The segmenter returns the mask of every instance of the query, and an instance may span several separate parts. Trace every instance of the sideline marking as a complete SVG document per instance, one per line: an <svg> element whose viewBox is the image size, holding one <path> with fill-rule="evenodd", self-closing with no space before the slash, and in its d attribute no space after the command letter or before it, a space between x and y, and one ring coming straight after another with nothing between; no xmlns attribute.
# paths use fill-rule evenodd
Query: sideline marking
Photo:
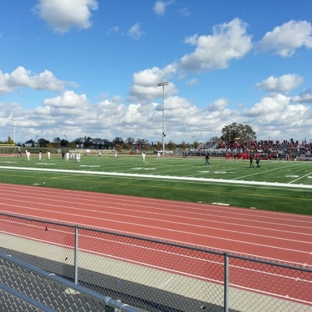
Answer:
<svg viewBox="0 0 312 312"><path fill-rule="evenodd" d="M205 182L222 183L226 184L247 185L270 186L289 188L295 188L312 189L312 185L300 184L289 184L295 181L289 183L267 182L253 181L231 180L207 178L182 177L161 175L141 174L126 173L106 172L89 171L81 170L53 169L47 168L38 168L18 167L4 166L0 166L0 169L13 170L38 171L55 173L56 172L62 173L79 174L99 175L106 176L111 176L135 178L161 179L179 181Z"/></svg>
<svg viewBox="0 0 312 312"><path fill-rule="evenodd" d="M137 167L133 168L130 169L134 170L156 170L156 168L148 168Z"/></svg>
<svg viewBox="0 0 312 312"><path fill-rule="evenodd" d="M51 165L55 165L55 163L43 163L39 162L41 163L36 163L36 165L47 165L47 166Z"/></svg>
<svg viewBox="0 0 312 312"><path fill-rule="evenodd" d="M230 204L217 202L213 202L212 204L217 205L226 206L230 206Z"/></svg>
<svg viewBox="0 0 312 312"><path fill-rule="evenodd" d="M0 163L18 163L15 161L0 161Z"/></svg>

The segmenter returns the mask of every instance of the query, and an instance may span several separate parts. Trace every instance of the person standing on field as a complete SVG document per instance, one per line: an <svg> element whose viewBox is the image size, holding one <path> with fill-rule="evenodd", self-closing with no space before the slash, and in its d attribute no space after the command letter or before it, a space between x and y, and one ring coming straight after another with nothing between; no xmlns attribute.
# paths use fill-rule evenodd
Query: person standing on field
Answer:
<svg viewBox="0 0 312 312"><path fill-rule="evenodd" d="M254 168L253 161L253 159L254 157L252 152L251 151L249 157L250 163L250 167L248 168Z"/></svg>
<svg viewBox="0 0 312 312"><path fill-rule="evenodd" d="M209 158L210 160L210 156L208 152L205 157L205 165L210 165Z"/></svg>

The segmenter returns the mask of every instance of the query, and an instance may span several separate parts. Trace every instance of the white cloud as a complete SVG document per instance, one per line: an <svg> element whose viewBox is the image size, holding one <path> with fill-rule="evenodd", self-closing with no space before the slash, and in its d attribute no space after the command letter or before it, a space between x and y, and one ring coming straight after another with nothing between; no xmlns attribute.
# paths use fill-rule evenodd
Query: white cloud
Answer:
<svg viewBox="0 0 312 312"><path fill-rule="evenodd" d="M44 100L44 104L50 107L56 107L69 108L76 109L80 107L84 107L88 102L85 95L84 94L80 95L78 95L73 91L66 91L60 96L58 96L54 98Z"/></svg>
<svg viewBox="0 0 312 312"><path fill-rule="evenodd" d="M228 100L224 98L220 98L222 99L219 99L215 101L211 104L208 106L208 110L211 111L216 111L220 112L221 110L221 112L225 110L228 104Z"/></svg>
<svg viewBox="0 0 312 312"><path fill-rule="evenodd" d="M264 97L260 102L255 104L252 108L246 109L244 112L245 116L252 117L257 117L261 118L262 122L266 122L271 121L277 119L280 115L280 113L286 109L290 102L290 98L280 94L276 94L276 95Z"/></svg>
<svg viewBox="0 0 312 312"><path fill-rule="evenodd" d="M132 38L136 40L139 40L144 34L144 33L141 29L141 27L139 23L135 23L128 31L128 35Z"/></svg>
<svg viewBox="0 0 312 312"><path fill-rule="evenodd" d="M174 1L175 0L165 1L157 0L159 1L156 1L153 7L153 10L155 14L159 16L163 16L165 14L167 7L173 3Z"/></svg>
<svg viewBox="0 0 312 312"><path fill-rule="evenodd" d="M303 134L307 135L308 134L312 135L310 127L312 121L312 117L310 107L300 104L291 105L291 98L280 94L274 94L274 95L262 98L261 101L249 109L245 110L242 115L243 123L248 124L258 133L260 133L262 139L267 138L282 140L293 138L301 138Z"/></svg>
<svg viewBox="0 0 312 312"><path fill-rule="evenodd" d="M107 33L108 34L114 34L119 32L119 27L118 26L114 26L108 30Z"/></svg>
<svg viewBox="0 0 312 312"><path fill-rule="evenodd" d="M91 15L91 10L98 10L98 4L97 0L39 0L39 3L34 7L33 11L51 27L56 31L62 33L68 32L72 27L76 27L84 29L90 27L91 25L90 19Z"/></svg>
<svg viewBox="0 0 312 312"><path fill-rule="evenodd" d="M194 78L190 80L185 83L185 85L192 86L193 85L197 85L198 84L198 80L195 78Z"/></svg>
<svg viewBox="0 0 312 312"><path fill-rule="evenodd" d="M306 21L298 21L292 20L280 26L276 27L272 30L274 31L267 32L258 45L260 49L264 52L272 50L274 53L279 55L283 57L291 57L299 47L305 47L311 50L312 46L312 28L310 23Z"/></svg>
<svg viewBox="0 0 312 312"><path fill-rule="evenodd" d="M185 17L190 15L191 14L189 10L187 8L183 8L180 12L181 12L181 15Z"/></svg>
<svg viewBox="0 0 312 312"><path fill-rule="evenodd" d="M292 101L297 102L303 103L307 103L312 104L312 85L311 87L299 94L299 95L292 97Z"/></svg>
<svg viewBox="0 0 312 312"><path fill-rule="evenodd" d="M193 71L223 69L228 67L229 61L242 58L245 54L249 52L252 47L251 36L246 34L247 25L239 19L235 18L231 22L222 24L213 28L213 35L201 35L203 36L194 35L186 39L185 42L197 47L194 52L183 56L181 59L181 68L187 70Z"/></svg>
<svg viewBox="0 0 312 312"><path fill-rule="evenodd" d="M288 93L299 86L303 81L303 79L301 76L294 74L288 74L278 77L271 76L268 78L256 84L256 88L262 89L266 91L273 92L284 93Z"/></svg>
<svg viewBox="0 0 312 312"><path fill-rule="evenodd" d="M260 127L272 126L276 129L281 129L280 131L281 139L287 138L289 134L291 137L293 132L298 134L298 127L300 127L302 132L302 128L307 117L311 120L311 116L309 117L309 108L301 104L291 105L291 98L281 94L274 94L274 95L262 98L260 102L255 104L252 108L245 110L243 115L256 123Z"/></svg>
<svg viewBox="0 0 312 312"><path fill-rule="evenodd" d="M132 102L147 103L153 100L157 97L162 97L162 89L156 85L160 82L167 81L170 76L176 72L175 65L169 65L163 69L156 67L149 69L144 70L133 74L133 83L129 91L128 101ZM176 90L174 84L170 83L165 87L165 91L167 96L176 93Z"/></svg>
<svg viewBox="0 0 312 312"><path fill-rule="evenodd" d="M119 98L109 99L92 104L84 94L77 94L72 91L67 91L61 95L46 100L34 110L24 110L19 103L8 104L0 103L0 140L12 136L13 128L9 126L16 122L16 140L23 142L29 139L33 139L37 136L52 140L56 137L62 137L65 133L70 140L80 137L89 136L93 138L101 138L111 140L118 136L124 138L131 137L136 138L145 138L151 141L161 141L162 125L162 104L152 103L142 104L137 102L129 105L122 104ZM194 138L205 141L214 136L220 136L222 127L235 122L250 125L262 137L269 137L282 140L294 137L299 138L302 133L312 134L311 129L312 118L310 107L302 104L291 104L291 98L280 94L276 94L262 98L260 101L242 113L229 107L227 99L221 98L214 101L203 108L198 107L186 99L168 94L165 99L165 125L166 141L172 140L177 143L184 141L192 142ZM159 90L161 95L163 90Z"/></svg>
<svg viewBox="0 0 312 312"><path fill-rule="evenodd" d="M47 90L57 92L62 91L66 84L74 84L58 80L53 74L53 73L47 70L35 76L31 71L27 70L23 67L20 66L10 73L2 73L0 70L0 95L3 94L12 92L15 88L26 87L33 89L40 90Z"/></svg>
<svg viewBox="0 0 312 312"><path fill-rule="evenodd" d="M156 15L164 15L166 7L166 5L164 1L156 1L154 5L153 9Z"/></svg>

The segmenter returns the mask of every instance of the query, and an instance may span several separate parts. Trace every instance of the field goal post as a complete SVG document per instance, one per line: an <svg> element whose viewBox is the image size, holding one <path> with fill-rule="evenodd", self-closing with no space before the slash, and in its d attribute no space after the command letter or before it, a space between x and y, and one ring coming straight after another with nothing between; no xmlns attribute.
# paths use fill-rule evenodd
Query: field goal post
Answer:
<svg viewBox="0 0 312 312"><path fill-rule="evenodd" d="M14 156L15 155L19 155L21 148L20 150L20 146L16 146L15 144L0 143L0 154L5 155L10 155Z"/></svg>

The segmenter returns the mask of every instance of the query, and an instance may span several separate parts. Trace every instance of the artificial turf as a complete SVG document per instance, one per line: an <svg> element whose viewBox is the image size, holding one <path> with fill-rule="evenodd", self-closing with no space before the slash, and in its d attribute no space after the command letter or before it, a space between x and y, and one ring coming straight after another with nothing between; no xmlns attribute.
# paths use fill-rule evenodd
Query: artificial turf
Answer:
<svg viewBox="0 0 312 312"><path fill-rule="evenodd" d="M80 163L72 159L66 161L59 155L53 155L49 161L45 156L39 161L37 155L32 155L28 162L25 157L10 156L0 157L0 182L7 183L88 191L128 195L177 200L182 201L210 203L219 203L222 210L222 204L240 207L312 215L312 162L275 160L269 161L261 161L260 168L249 168L249 160L226 160L222 158L211 158L211 165L205 165L204 157L178 157L170 156L158 158L148 154L144 164L140 156L123 156L103 155L99 158L95 155L82 155ZM43 171L31 171L26 168L33 169L43 168ZM254 185L253 182L261 182L261 185ZM62 173L58 170L70 170ZM105 173L115 174L117 175L105 175ZM56 171L44 171L52 169ZM307 184L310 188L304 188Z"/></svg>

